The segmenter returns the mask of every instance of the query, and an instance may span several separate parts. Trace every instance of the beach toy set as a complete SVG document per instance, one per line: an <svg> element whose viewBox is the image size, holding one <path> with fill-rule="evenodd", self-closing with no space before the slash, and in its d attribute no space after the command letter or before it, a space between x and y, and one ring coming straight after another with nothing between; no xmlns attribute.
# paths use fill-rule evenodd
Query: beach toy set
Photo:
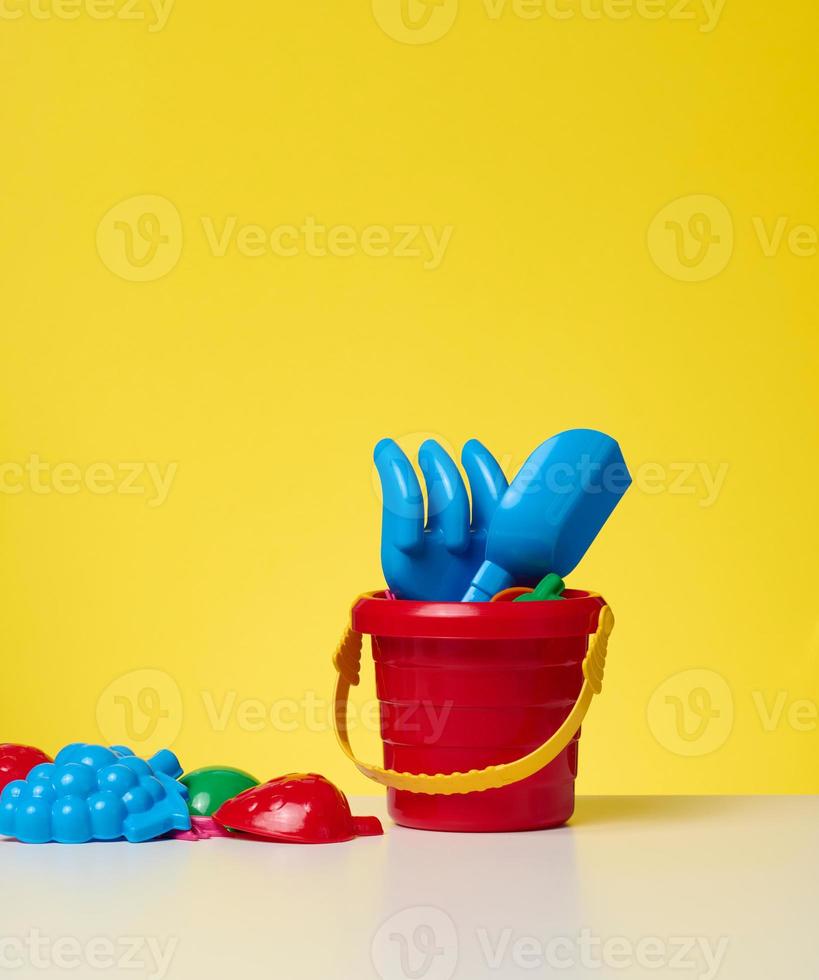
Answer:
<svg viewBox="0 0 819 980"><path fill-rule="evenodd" d="M27 844L109 842L142 843L163 838L196 841L219 837L295 844L336 843L384 833L376 817L353 817L345 795L324 777L314 774L289 774L261 785L251 774L224 765L202 768L184 776L177 757L166 748L144 761L126 747L73 743L60 750L53 761L35 747L0 744L0 775L11 775L0 792L0 834Z"/></svg>
<svg viewBox="0 0 819 980"><path fill-rule="evenodd" d="M469 832L541 829L565 824L573 812L580 727L594 695L600 693L613 614L603 598L594 592L567 588L564 579L575 568L632 481L616 441L599 431L578 429L556 435L534 450L509 485L492 453L476 440L467 441L460 458L470 486L471 501L456 464L434 439L422 444L418 460L426 485L426 501L412 463L392 439L379 441L373 455L383 489L381 561L388 588L359 595L333 659L337 673L333 719L341 749L365 776L386 787L389 813L398 824L418 829ZM0 743L0 835L31 844L229 838L295 844L337 843L384 833L378 818L353 816L344 793L319 774L290 774L262 783L244 770L214 765L184 774L178 758L167 748L144 760L127 747L72 743L51 757L35 747ZM365 763L355 755L348 734L347 707L350 688L358 684L364 635L371 636L383 747L383 765Z"/></svg>
<svg viewBox="0 0 819 980"><path fill-rule="evenodd" d="M580 429L555 435L532 453L508 487L492 454L475 439L465 445L461 459L472 493L472 508L457 467L439 444L430 440L420 448L419 463L427 486L427 508L412 464L393 440L379 441L374 456L383 491L381 559L388 589L363 594L353 603L350 622L333 657L337 673L334 716L339 745L361 773L387 788L388 812L398 824L418 829L468 832L542 829L564 824L573 813L580 727L594 695L600 693L613 614L604 599L594 592L566 588L563 580L577 565L632 481L616 441L599 431ZM350 688L358 684L363 636L370 635L381 714L383 766L357 758L349 738L346 710Z"/></svg>

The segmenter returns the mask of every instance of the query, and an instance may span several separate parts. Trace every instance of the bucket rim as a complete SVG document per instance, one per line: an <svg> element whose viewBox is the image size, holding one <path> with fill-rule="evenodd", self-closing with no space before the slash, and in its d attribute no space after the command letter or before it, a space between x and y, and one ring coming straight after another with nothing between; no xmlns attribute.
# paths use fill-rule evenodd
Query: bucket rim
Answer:
<svg viewBox="0 0 819 980"><path fill-rule="evenodd" d="M471 603L451 602L426 602L411 600L388 599L384 590L364 594L354 604L351 616L353 629L361 633L387 637L439 639L503 640L572 637L585 636L595 632L600 609L607 603L599 594L583 590L565 589L563 601Z"/></svg>

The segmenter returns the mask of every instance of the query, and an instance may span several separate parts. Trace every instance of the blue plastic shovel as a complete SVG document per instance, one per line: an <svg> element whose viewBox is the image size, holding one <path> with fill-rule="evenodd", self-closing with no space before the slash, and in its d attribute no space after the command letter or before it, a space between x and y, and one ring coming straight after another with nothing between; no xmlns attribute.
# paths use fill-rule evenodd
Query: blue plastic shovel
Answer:
<svg viewBox="0 0 819 980"><path fill-rule="evenodd" d="M489 601L493 595L511 586L533 586L549 572L565 578L576 566L631 483L631 479L618 444L609 435L590 429L574 429L554 436L535 450L526 461L496 508L489 526L486 544L486 557L463 597L464 602Z"/></svg>

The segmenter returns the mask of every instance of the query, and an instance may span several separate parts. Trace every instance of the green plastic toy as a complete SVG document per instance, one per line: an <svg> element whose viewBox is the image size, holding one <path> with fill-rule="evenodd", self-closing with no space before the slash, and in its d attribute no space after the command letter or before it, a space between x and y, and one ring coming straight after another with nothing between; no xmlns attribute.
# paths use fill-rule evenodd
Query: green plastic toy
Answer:
<svg viewBox="0 0 819 980"><path fill-rule="evenodd" d="M562 593L565 588L565 584L558 574L550 573L541 580L531 593L526 593L514 599L513 602L550 601L563 599Z"/></svg>
<svg viewBox="0 0 819 980"><path fill-rule="evenodd" d="M188 808L191 815L200 816L210 816L224 803L246 790L259 785L259 781L247 772L227 766L212 766L198 769L182 776L180 780L189 790Z"/></svg>

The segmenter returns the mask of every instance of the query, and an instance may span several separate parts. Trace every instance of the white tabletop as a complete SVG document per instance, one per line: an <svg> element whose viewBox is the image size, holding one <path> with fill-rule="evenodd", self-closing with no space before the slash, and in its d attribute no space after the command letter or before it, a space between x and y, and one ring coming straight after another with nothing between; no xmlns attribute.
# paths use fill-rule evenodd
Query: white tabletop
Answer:
<svg viewBox="0 0 819 980"><path fill-rule="evenodd" d="M300 846L215 839L197 842L25 846L0 838L0 970L14 977L103 977L116 975L191 980L208 977L344 980L431 980L545 977L678 977L682 980L810 980L819 974L819 797L701 798L581 798L571 827L544 832L495 835L460 835L417 832L385 823L386 835L338 845ZM381 799L354 799L353 812L385 814Z"/></svg>

